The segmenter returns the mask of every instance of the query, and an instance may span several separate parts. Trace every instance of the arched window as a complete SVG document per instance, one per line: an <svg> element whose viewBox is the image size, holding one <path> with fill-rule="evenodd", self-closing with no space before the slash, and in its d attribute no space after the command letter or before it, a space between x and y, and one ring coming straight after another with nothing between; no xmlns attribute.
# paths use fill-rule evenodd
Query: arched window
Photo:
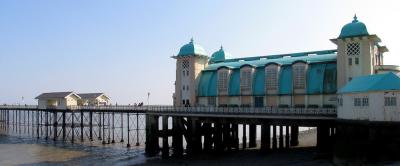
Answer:
<svg viewBox="0 0 400 166"><path fill-rule="evenodd" d="M240 85L241 91L246 93L251 91L252 79L252 73L253 69L250 67L246 67L248 66L244 67L243 67L240 72Z"/></svg>
<svg viewBox="0 0 400 166"><path fill-rule="evenodd" d="M229 71L226 69L222 69L218 70L218 90L219 94L223 94L227 93L228 89L228 77Z"/></svg>
<svg viewBox="0 0 400 166"><path fill-rule="evenodd" d="M304 89L306 85L306 69L307 65L305 63L299 62L292 65L293 75L293 85L294 89Z"/></svg>
<svg viewBox="0 0 400 166"><path fill-rule="evenodd" d="M265 69L266 87L267 90L277 90L278 88L278 71L279 69L277 65L273 64L270 64L272 65L268 65Z"/></svg>

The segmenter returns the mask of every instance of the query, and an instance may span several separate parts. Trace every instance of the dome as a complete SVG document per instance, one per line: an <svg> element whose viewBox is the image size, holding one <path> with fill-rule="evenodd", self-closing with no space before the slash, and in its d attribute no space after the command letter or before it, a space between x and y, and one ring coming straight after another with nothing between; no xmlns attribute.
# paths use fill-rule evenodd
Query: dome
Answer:
<svg viewBox="0 0 400 166"><path fill-rule="evenodd" d="M194 43L192 38L191 41L187 44L186 44L180 48L180 50L177 56L183 56L198 55L202 55L207 56L207 54L205 50L202 46L199 45Z"/></svg>
<svg viewBox="0 0 400 166"><path fill-rule="evenodd" d="M366 25L363 23L358 21L356 16L354 16L354 20L350 23L346 24L341 30L341 32L339 36L339 38L353 37L358 36L362 36L369 35L368 31L367 30Z"/></svg>
<svg viewBox="0 0 400 166"><path fill-rule="evenodd" d="M221 62L228 58L231 58L232 57L231 54L228 53L224 51L222 46L221 46L220 50L219 50L212 54L210 61L212 63Z"/></svg>

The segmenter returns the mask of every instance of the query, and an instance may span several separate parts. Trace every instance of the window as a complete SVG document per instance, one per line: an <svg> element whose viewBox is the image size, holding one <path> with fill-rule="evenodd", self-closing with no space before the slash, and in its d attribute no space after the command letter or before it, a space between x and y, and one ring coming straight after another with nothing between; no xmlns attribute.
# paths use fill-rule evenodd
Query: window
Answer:
<svg viewBox="0 0 400 166"><path fill-rule="evenodd" d="M348 81L351 81L352 79L352 77L350 77L349 76Z"/></svg>
<svg viewBox="0 0 400 166"><path fill-rule="evenodd" d="M343 99L342 98L338 98L338 104L339 106L343 106Z"/></svg>
<svg viewBox="0 0 400 166"><path fill-rule="evenodd" d="M242 90L246 91L251 89L251 70L245 69L244 68L241 72L240 83L241 90Z"/></svg>
<svg viewBox="0 0 400 166"><path fill-rule="evenodd" d="M369 106L369 99L367 98L362 98L362 106Z"/></svg>
<svg viewBox="0 0 400 166"><path fill-rule="evenodd" d="M397 106L397 100L396 102L397 98L395 97L384 97L385 106Z"/></svg>
<svg viewBox="0 0 400 166"><path fill-rule="evenodd" d="M354 98L354 106L361 106L361 98Z"/></svg>
<svg viewBox="0 0 400 166"><path fill-rule="evenodd" d="M295 65L293 66L294 78L294 88L297 89L304 89L305 87L305 77L306 73L305 72L305 67L307 66L303 65Z"/></svg>
<svg viewBox="0 0 400 166"><path fill-rule="evenodd" d="M278 82L277 71L278 73L277 67L273 66L275 67L267 67L266 70L266 84L267 90L276 90L278 86Z"/></svg>
<svg viewBox="0 0 400 166"><path fill-rule="evenodd" d="M208 105L211 106L216 106L216 97L208 97Z"/></svg>
<svg viewBox="0 0 400 166"><path fill-rule="evenodd" d="M186 72L186 76L189 76L189 71L187 70Z"/></svg>
<svg viewBox="0 0 400 166"><path fill-rule="evenodd" d="M254 106L257 107L264 107L264 97L255 97L255 102Z"/></svg>
<svg viewBox="0 0 400 166"><path fill-rule="evenodd" d="M350 66L351 64L352 66L352 58L349 58L348 62Z"/></svg>
<svg viewBox="0 0 400 166"><path fill-rule="evenodd" d="M355 59L355 63L356 65L359 64L359 58L357 56Z"/></svg>
<svg viewBox="0 0 400 166"><path fill-rule="evenodd" d="M183 71L183 76L185 76L185 71Z"/></svg>
<svg viewBox="0 0 400 166"><path fill-rule="evenodd" d="M185 86L183 84L183 91L185 91Z"/></svg>
<svg viewBox="0 0 400 166"><path fill-rule="evenodd" d="M183 60L182 63L182 68L184 69L188 69L189 67L189 60Z"/></svg>
<svg viewBox="0 0 400 166"><path fill-rule="evenodd" d="M218 88L219 92L227 92L228 86L228 71L221 71L219 72L218 73Z"/></svg>
<svg viewBox="0 0 400 166"><path fill-rule="evenodd" d="M348 42L346 51L348 56L353 56L360 55L360 43L359 43L353 42L355 43L349 43Z"/></svg>
<svg viewBox="0 0 400 166"><path fill-rule="evenodd" d="M187 84L186 89L187 90L189 90L189 86Z"/></svg>

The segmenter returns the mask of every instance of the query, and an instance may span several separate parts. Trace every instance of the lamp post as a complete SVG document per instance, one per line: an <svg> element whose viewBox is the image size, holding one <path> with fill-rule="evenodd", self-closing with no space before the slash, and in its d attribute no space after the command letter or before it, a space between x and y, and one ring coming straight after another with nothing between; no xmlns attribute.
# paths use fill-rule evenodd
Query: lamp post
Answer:
<svg viewBox="0 0 400 166"><path fill-rule="evenodd" d="M149 91L147 94L148 98L147 96L147 105L149 105L149 101L150 93Z"/></svg>

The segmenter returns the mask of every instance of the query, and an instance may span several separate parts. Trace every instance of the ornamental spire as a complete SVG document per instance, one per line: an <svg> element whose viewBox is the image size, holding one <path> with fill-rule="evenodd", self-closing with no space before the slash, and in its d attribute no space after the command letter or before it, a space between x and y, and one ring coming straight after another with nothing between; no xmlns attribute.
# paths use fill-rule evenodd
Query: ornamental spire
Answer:
<svg viewBox="0 0 400 166"><path fill-rule="evenodd" d="M352 20L353 23L358 22L356 14L355 14L353 18L353 22Z"/></svg>
<svg viewBox="0 0 400 166"><path fill-rule="evenodd" d="M194 42L193 37L192 37L190 41L190 43L193 43Z"/></svg>
<svg viewBox="0 0 400 166"><path fill-rule="evenodd" d="M221 44L220 49L221 50L223 50L223 46Z"/></svg>

